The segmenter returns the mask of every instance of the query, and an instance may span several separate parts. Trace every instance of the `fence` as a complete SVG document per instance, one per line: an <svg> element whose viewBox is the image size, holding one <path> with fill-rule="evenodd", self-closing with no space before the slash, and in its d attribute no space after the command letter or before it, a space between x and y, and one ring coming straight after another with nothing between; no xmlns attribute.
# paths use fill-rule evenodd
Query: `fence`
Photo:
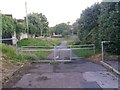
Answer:
<svg viewBox="0 0 120 90"><path fill-rule="evenodd" d="M87 52L85 51L89 52L90 50L90 54L95 54L95 45L93 44L80 45L76 45L60 46L24 46L18 47L16 43L16 53L17 55L21 55L22 57L22 59L32 60L36 60L37 62L37 60L42 61L42 60L47 61L69 61L81 58L83 58L82 55L82 54L84 51ZM0 39L0 40L4 41L2 40L16 40L18 39L8 38L6 39ZM79 53L74 53L77 51Z"/></svg>
<svg viewBox="0 0 120 90"><path fill-rule="evenodd" d="M29 55L31 58L28 59L30 60L34 59L32 60L48 61L52 60L57 61L70 61L76 58L81 58L83 57L76 56L72 53L76 50L81 50L79 51L84 50L93 50L93 55L95 52L95 46L94 44L91 44L87 45L70 45L66 47L67 46L48 46L50 47L46 46L23 46L19 47L18 51L20 52L23 57L23 54L29 54ZM36 58L31 57L34 56L36 57Z"/></svg>

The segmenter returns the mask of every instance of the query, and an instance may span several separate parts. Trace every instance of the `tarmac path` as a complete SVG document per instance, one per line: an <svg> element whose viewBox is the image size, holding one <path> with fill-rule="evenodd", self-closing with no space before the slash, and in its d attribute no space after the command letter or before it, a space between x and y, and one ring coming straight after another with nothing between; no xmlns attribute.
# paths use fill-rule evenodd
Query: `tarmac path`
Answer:
<svg viewBox="0 0 120 90"><path fill-rule="evenodd" d="M17 76L13 78L10 82L9 82L3 87L20 88L100 88L118 88L118 77L114 75L103 67L102 65L98 64L88 61L85 59L81 59L77 60L73 60L73 62L69 63L62 62L60 63L55 64L45 63L29 63L29 65L20 70ZM68 51L60 51L61 57L58 58L65 59L66 56L69 56ZM67 48L66 44L68 43L66 41L62 41L62 43L59 48ZM52 59L53 59L53 53L48 56L48 57ZM16 78L18 79L15 79Z"/></svg>
<svg viewBox="0 0 120 90"><path fill-rule="evenodd" d="M60 46L55 47L55 49L47 58L47 59L52 60L54 60L54 52L55 54L55 60L69 60L71 58L69 57L75 56L73 57L77 56L71 52L73 51L69 48L67 48L67 41L62 41L62 44L61 42Z"/></svg>

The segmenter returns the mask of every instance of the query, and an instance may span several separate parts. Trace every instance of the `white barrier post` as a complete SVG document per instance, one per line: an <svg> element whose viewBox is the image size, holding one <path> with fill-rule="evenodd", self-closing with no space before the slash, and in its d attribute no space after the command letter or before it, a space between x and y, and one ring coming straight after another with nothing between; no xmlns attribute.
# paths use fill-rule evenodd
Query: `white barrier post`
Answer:
<svg viewBox="0 0 120 90"><path fill-rule="evenodd" d="M102 54L101 52L102 56L102 61L104 61L104 51L103 44L103 40L101 43Z"/></svg>
<svg viewBox="0 0 120 90"><path fill-rule="evenodd" d="M70 45L70 60L72 60L72 49Z"/></svg>
<svg viewBox="0 0 120 90"><path fill-rule="evenodd" d="M54 62L56 60L55 49L55 45L54 48Z"/></svg>
<svg viewBox="0 0 120 90"><path fill-rule="evenodd" d="M95 53L95 43L94 45L94 55Z"/></svg>
<svg viewBox="0 0 120 90"><path fill-rule="evenodd" d="M102 41L101 43L102 55L102 61L104 61L104 43L109 43L111 41Z"/></svg>

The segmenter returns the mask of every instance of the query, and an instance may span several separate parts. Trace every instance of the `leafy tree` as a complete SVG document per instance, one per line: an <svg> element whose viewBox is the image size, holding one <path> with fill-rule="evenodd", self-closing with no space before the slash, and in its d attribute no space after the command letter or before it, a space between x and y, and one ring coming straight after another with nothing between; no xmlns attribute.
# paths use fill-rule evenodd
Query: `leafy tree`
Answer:
<svg viewBox="0 0 120 90"><path fill-rule="evenodd" d="M15 21L10 17L3 15L2 16L2 38L12 38L13 33L14 35L15 27ZM3 43L12 44L12 42L10 41L3 41Z"/></svg>
<svg viewBox="0 0 120 90"><path fill-rule="evenodd" d="M42 13L38 14L39 13L33 13L28 15L29 27L29 33L31 34L35 34L36 36L40 36L41 35L42 36L43 34L45 37L49 29L48 25L49 23L48 24L47 19L44 14L43 16Z"/></svg>
<svg viewBox="0 0 120 90"><path fill-rule="evenodd" d="M95 4L89 8L85 9L81 15L80 19L78 21L79 37L80 39L83 43L91 43L91 41L86 40L89 38L93 39L93 35L91 35L92 32L97 29L98 25L98 17L100 14L100 5L99 4ZM95 41L94 43L96 43Z"/></svg>
<svg viewBox="0 0 120 90"><path fill-rule="evenodd" d="M52 34L54 32L56 34L61 34L61 35L65 36L69 34L70 34L70 25L69 25L65 23L62 23L58 24L52 28Z"/></svg>
<svg viewBox="0 0 120 90"><path fill-rule="evenodd" d="M15 23L16 27L16 33L18 40L20 37L20 33L23 32L23 33L26 32L25 27L25 23L23 19L20 23L17 19Z"/></svg>
<svg viewBox="0 0 120 90"><path fill-rule="evenodd" d="M72 24L73 29L73 33L77 35L78 35L79 28L78 27L78 20L76 20L76 22Z"/></svg>
<svg viewBox="0 0 120 90"><path fill-rule="evenodd" d="M101 40L102 41L111 41L111 43L110 43L106 45L105 44L106 50L106 51L111 53L114 54L120 54L120 25L119 21L120 23L120 2L103 2L99 4L98 3L93 5L90 7L84 10L79 19L78 22L79 39L83 42L81 43L94 43L99 49L100 47ZM76 28L75 26L74 29Z"/></svg>
<svg viewBox="0 0 120 90"><path fill-rule="evenodd" d="M15 21L11 18L7 16L4 16L3 14L2 19L2 38L10 38L13 34L15 30Z"/></svg>
<svg viewBox="0 0 120 90"><path fill-rule="evenodd" d="M120 40L119 42L120 34L120 22L119 24L120 20L120 1L119 3L113 2L112 3L108 2L106 3L101 3L101 7L102 7L101 11L101 15L99 21L100 21L99 26L99 30L100 36L99 34L100 39L99 41L105 40L110 41L111 41L111 43L107 45L106 46L106 51L107 51L113 54L120 54Z"/></svg>

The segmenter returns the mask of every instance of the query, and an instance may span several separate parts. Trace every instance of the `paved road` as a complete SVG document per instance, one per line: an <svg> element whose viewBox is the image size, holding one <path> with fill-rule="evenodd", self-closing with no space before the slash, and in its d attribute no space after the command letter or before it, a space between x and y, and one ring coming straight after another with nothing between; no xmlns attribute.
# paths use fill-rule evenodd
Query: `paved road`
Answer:
<svg viewBox="0 0 120 90"><path fill-rule="evenodd" d="M71 63L60 63L56 64L42 63L33 63L29 64L32 65L24 71L26 72L17 80L11 83L7 83L9 84L7 86L23 88L118 88L118 78L114 75L106 70L103 66L99 65L100 64L93 63L89 61L81 59L82 60L75 60ZM61 46L65 46L64 48L66 48L66 44L68 42L63 41L61 45ZM63 57L66 56L68 55L63 53L65 52L61 52Z"/></svg>

